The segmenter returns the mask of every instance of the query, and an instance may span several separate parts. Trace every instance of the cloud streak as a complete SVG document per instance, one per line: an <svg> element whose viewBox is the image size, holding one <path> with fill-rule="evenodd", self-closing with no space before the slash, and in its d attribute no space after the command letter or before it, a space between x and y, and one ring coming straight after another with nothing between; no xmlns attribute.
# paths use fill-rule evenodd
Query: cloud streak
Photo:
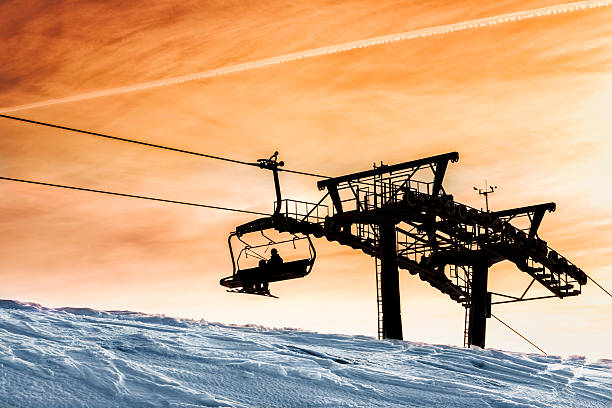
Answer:
<svg viewBox="0 0 612 408"><path fill-rule="evenodd" d="M199 80L218 77L230 74L304 59L333 54L390 43L446 34L471 29L485 28L491 26L546 16L568 13L590 9L612 6L612 0L587 0L503 14L495 16L442 25L421 29L370 38L281 55L204 71L196 73L126 86L91 92L60 98L4 108L0 108L0 113L7 113L67 103L144 90Z"/></svg>

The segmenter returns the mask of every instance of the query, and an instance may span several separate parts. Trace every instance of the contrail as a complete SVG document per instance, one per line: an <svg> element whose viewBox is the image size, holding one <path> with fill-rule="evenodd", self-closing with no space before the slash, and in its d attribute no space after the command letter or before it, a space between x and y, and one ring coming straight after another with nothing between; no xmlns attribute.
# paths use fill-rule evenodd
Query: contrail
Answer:
<svg viewBox="0 0 612 408"><path fill-rule="evenodd" d="M10 107L0 108L0 113L8 113L22 110L42 107L143 90L186 82L221 76L237 72L255 69L277 64L282 64L292 61L337 53L400 41L431 36L448 34L452 32L485 27L544 16L560 14L589 9L611 6L612 0L590 0L562 4L516 12L427 28L376 37L312 49L209 70L187 75L153 81L127 86L80 94L67 97Z"/></svg>

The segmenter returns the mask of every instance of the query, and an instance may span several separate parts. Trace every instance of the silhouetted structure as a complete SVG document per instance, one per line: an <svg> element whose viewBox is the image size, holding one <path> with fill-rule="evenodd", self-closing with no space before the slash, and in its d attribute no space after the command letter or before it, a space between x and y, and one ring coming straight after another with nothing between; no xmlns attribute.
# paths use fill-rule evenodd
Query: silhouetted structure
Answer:
<svg viewBox="0 0 612 408"><path fill-rule="evenodd" d="M444 190L442 182L449 163L458 161L458 153L454 152L393 165L381 165L370 170L322 180L317 183L319 190L327 190L324 196L317 204L281 199L277 170L276 154L270 159L260 160L260 167L273 170L277 198L274 214L237 227L230 237L272 229L293 234L303 234L315 253L309 236L322 237L359 250L375 258L379 325L379 338L403 339L400 307L399 269L407 270L465 307L466 312L464 338L464 345L485 346L486 319L491 316L491 305L555 297L561 298L578 295L587 278L583 271L553 250L538 236L537 232L545 212L555 210L554 202L494 212L481 211L457 202ZM491 266L504 260L512 261L519 270L531 276L532 280L521 296L488 292L488 271ZM269 282L306 276L312 268L315 256L308 259L284 263L278 274L272 275ZM221 280L221 285L231 288L242 288L241 273L234 260L234 275ZM536 281L549 290L552 295L526 298L528 291ZM527 219L528 225L521 229L510 223L519 218ZM321 203L331 200L331 209ZM491 296L502 297L495 302Z"/></svg>

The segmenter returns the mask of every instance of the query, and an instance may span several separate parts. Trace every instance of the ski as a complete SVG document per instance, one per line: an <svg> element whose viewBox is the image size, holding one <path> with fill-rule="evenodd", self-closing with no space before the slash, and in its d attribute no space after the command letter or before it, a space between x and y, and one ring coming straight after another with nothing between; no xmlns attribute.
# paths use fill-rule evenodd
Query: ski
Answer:
<svg viewBox="0 0 612 408"><path fill-rule="evenodd" d="M248 294L261 296L274 298L278 299L278 297L269 293L270 292L264 293L266 292L256 292L241 290L235 289L237 290L227 290L227 292L231 293L235 293Z"/></svg>

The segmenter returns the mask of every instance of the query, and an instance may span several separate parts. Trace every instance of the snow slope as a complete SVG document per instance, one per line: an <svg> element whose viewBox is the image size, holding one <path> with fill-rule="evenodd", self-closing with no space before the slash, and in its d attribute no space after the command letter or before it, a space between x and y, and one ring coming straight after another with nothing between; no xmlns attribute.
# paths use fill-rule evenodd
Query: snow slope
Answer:
<svg viewBox="0 0 612 408"><path fill-rule="evenodd" d="M488 350L474 350L397 341L378 341L369 337L319 334L310 332L231 326L126 312L101 312L88 309L54 309L11 301L0 301L0 407L217 407L509 407L612 407L612 360L589 362L579 357L565 359Z"/></svg>

